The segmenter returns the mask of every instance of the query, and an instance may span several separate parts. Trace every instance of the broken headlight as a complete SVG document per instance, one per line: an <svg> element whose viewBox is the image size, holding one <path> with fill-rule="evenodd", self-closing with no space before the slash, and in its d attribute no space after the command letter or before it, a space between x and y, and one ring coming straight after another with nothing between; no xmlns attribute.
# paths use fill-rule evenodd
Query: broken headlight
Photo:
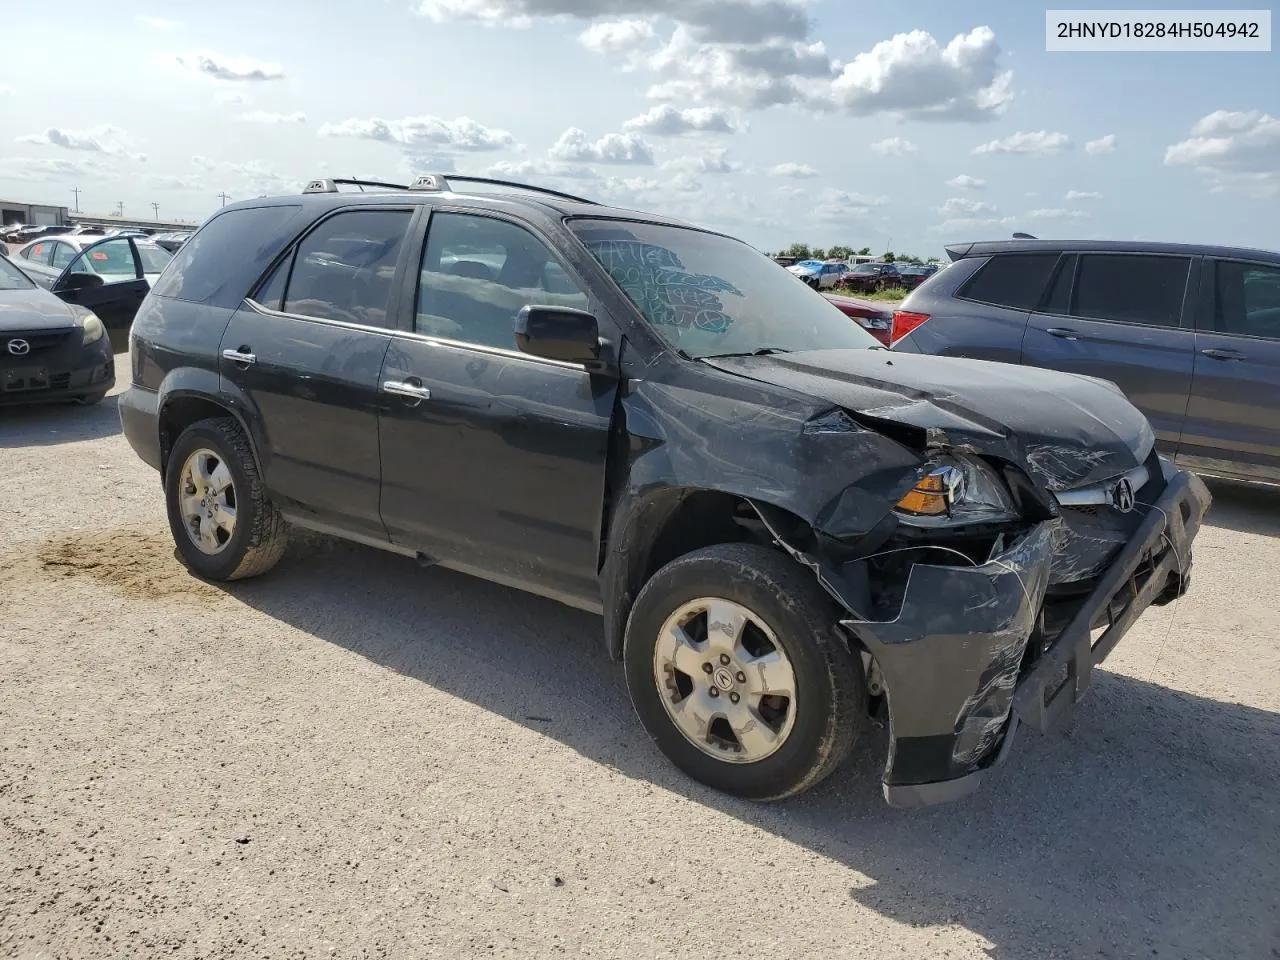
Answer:
<svg viewBox="0 0 1280 960"><path fill-rule="evenodd" d="M979 459L955 455L935 457L926 462L916 484L896 505L895 512L902 522L918 526L947 526L1016 520L1018 515L1006 486L992 468Z"/></svg>

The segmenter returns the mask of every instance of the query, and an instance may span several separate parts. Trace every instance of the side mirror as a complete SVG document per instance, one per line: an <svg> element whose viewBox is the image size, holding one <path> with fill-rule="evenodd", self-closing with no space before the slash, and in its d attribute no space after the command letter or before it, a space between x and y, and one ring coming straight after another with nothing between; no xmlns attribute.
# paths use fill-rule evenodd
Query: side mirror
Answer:
<svg viewBox="0 0 1280 960"><path fill-rule="evenodd" d="M82 273L70 273L57 286L57 292L77 292L98 289L105 285L102 277L94 274Z"/></svg>
<svg viewBox="0 0 1280 960"><path fill-rule="evenodd" d="M515 321L515 337L517 346L521 351L537 357L571 363L594 364L600 362L601 348L597 319L591 314L577 309L549 306L527 305L518 312Z"/></svg>

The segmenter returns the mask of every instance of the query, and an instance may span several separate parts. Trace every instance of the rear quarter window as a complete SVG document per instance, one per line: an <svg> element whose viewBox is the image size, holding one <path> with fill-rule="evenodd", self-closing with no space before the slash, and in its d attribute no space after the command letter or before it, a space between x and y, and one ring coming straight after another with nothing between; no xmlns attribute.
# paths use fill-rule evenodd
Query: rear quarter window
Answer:
<svg viewBox="0 0 1280 960"><path fill-rule="evenodd" d="M1055 253L1001 254L994 256L969 280L959 289L958 297L999 306L1025 310L1034 309L1039 302L1059 255Z"/></svg>
<svg viewBox="0 0 1280 960"><path fill-rule="evenodd" d="M279 250L281 229L299 212L299 205L274 205L261 207L234 209L219 214L207 221L178 252L157 281L152 292L157 296L202 303L208 302L232 282L243 282L247 266L255 263L258 267L241 292L247 292L248 286Z"/></svg>

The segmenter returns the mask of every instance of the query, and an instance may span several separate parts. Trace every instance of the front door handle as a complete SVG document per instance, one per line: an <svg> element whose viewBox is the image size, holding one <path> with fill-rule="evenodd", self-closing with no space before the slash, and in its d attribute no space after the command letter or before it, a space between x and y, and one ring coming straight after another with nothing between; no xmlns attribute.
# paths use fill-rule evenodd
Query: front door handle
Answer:
<svg viewBox="0 0 1280 960"><path fill-rule="evenodd" d="M410 378L402 381L392 380L383 381L381 386L382 392L404 398L411 406L415 406L422 401L430 398L431 394L430 389L415 378Z"/></svg>
<svg viewBox="0 0 1280 960"><path fill-rule="evenodd" d="M256 355L252 353L250 348L246 346L242 346L236 349L226 349L222 351L221 355L223 359L246 366L256 363Z"/></svg>
<svg viewBox="0 0 1280 960"><path fill-rule="evenodd" d="M1073 341L1078 339L1075 331L1069 328L1054 327L1052 328L1047 328L1046 332L1050 335L1059 338Z"/></svg>
<svg viewBox="0 0 1280 960"><path fill-rule="evenodd" d="M1237 351L1229 349L1209 348L1201 350L1201 354L1214 359L1223 360L1235 360L1244 359L1245 355Z"/></svg>

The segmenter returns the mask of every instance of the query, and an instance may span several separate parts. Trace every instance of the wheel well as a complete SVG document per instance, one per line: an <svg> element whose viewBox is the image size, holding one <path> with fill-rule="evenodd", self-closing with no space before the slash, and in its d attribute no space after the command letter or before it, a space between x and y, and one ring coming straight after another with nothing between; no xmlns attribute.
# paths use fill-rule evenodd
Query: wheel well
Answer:
<svg viewBox="0 0 1280 960"><path fill-rule="evenodd" d="M234 416L228 408L206 397L174 397L166 402L161 411L159 420L161 463L161 476L166 471L169 453L175 441L188 427L202 420Z"/></svg>
<svg viewBox="0 0 1280 960"><path fill-rule="evenodd" d="M697 491L686 496L675 510L670 513L651 542L646 561L638 570L639 582L636 586L635 593L662 567L681 556L701 548L722 543L737 542L751 539L746 529L739 525L738 520L754 517L749 504L737 497L712 491Z"/></svg>

